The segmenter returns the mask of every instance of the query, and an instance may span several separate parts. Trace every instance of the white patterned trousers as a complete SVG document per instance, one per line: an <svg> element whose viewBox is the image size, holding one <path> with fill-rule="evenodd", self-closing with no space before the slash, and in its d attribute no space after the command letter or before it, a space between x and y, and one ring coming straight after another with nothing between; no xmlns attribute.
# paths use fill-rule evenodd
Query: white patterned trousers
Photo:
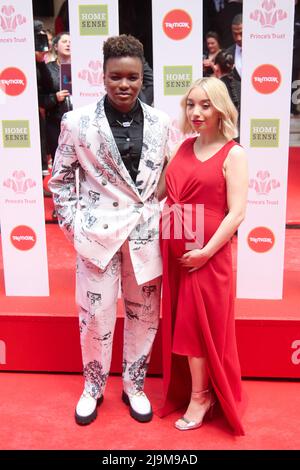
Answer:
<svg viewBox="0 0 300 470"><path fill-rule="evenodd" d="M100 269L85 258L77 256L76 296L76 300L79 307L79 316L80 336L83 364L83 372L85 380L85 389L95 398L99 398L104 392L110 368L112 352L112 344L116 319L119 282L121 278L121 287L125 308L123 356L123 387L126 392L132 392L143 390L145 378L154 339L158 328L160 307L161 276L144 284L137 285L130 257L128 241L126 241L110 262L105 270Z"/></svg>

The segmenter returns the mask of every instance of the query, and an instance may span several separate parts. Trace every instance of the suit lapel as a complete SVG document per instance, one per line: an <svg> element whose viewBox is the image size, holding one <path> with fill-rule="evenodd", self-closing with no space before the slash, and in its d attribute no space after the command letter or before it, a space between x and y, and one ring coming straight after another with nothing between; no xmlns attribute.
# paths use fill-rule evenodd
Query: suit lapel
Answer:
<svg viewBox="0 0 300 470"><path fill-rule="evenodd" d="M148 190L152 191L152 187L151 181L154 181L159 167L161 166L161 160L157 161L152 156L156 156L161 153L156 151L154 152L150 150L154 150L153 133L153 127L157 121L157 117L152 115L144 105L141 101L141 104L144 116L143 141L141 156L139 164L138 173L136 183L136 185L139 190L141 196L147 197Z"/></svg>
<svg viewBox="0 0 300 470"><path fill-rule="evenodd" d="M95 117L93 121L93 125L97 127L101 136L102 141L104 141L106 147L105 152L108 157L112 159L112 162L115 169L122 177L131 188L138 194L140 194L136 186L126 168L124 164L117 146L107 119L105 114L104 107L104 96L97 104L95 113Z"/></svg>

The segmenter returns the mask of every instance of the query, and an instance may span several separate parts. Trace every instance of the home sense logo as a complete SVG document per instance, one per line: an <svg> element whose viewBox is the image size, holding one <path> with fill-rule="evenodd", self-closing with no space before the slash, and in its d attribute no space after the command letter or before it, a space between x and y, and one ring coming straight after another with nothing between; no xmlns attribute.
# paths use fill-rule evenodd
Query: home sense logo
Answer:
<svg viewBox="0 0 300 470"><path fill-rule="evenodd" d="M21 148L30 147L30 141L29 120L3 120L2 123L2 130L3 146L6 148Z"/></svg>
<svg viewBox="0 0 300 470"><path fill-rule="evenodd" d="M186 11L179 9L174 9L166 14L163 20L163 29L166 35L171 39L176 40L180 40L186 38L190 33L192 29L192 19L190 15Z"/></svg>
<svg viewBox="0 0 300 470"><path fill-rule="evenodd" d="M279 146L279 119L251 119L250 124L250 146L256 148L273 148Z"/></svg>
<svg viewBox="0 0 300 470"><path fill-rule="evenodd" d="M7 95L12 96L16 96L21 94L25 90L27 83L26 77L24 73L19 69L14 67L10 67L3 70L0 74L0 87Z"/></svg>
<svg viewBox="0 0 300 470"><path fill-rule="evenodd" d="M22 251L26 251L32 249L36 243L36 235L34 231L29 227L24 225L22 225L15 227L12 231L10 237L11 242L15 248Z"/></svg>
<svg viewBox="0 0 300 470"><path fill-rule="evenodd" d="M269 94L275 92L279 87L281 83L281 75L278 69L274 66L270 64L263 64L256 68L252 75L252 84L256 90L260 93L265 94Z"/></svg>
<svg viewBox="0 0 300 470"><path fill-rule="evenodd" d="M164 66L164 94L168 96L169 95L183 95L190 86L192 82L192 66Z"/></svg>
<svg viewBox="0 0 300 470"><path fill-rule="evenodd" d="M108 35L108 5L79 5L79 21L80 35L85 36L91 36Z"/></svg>
<svg viewBox="0 0 300 470"><path fill-rule="evenodd" d="M249 247L254 251L258 253L264 253L272 249L275 243L275 237L273 233L269 228L265 227L257 227L249 232L247 239Z"/></svg>

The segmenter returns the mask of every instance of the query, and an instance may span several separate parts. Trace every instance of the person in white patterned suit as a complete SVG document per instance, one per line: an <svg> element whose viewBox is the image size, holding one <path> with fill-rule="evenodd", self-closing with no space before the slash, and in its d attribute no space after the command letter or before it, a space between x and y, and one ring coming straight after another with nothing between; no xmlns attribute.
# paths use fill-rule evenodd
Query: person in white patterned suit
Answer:
<svg viewBox="0 0 300 470"><path fill-rule="evenodd" d="M160 211L157 195L157 185L169 153L170 120L166 114L147 105L137 98L142 87L143 67L143 45L131 35L121 35L108 38L103 47L104 59L104 84L107 92L97 103L68 112L62 119L61 132L52 175L49 186L53 194L59 223L66 236L73 241L77 254L76 299L79 309L80 333L85 387L74 412L77 424L88 424L96 418L98 405L102 402L110 367L119 283L120 279L125 308L123 362L123 388L122 399L129 407L131 416L142 423L152 420L151 404L143 391L146 372L154 339L159 324L161 276L161 261L158 236Z"/></svg>

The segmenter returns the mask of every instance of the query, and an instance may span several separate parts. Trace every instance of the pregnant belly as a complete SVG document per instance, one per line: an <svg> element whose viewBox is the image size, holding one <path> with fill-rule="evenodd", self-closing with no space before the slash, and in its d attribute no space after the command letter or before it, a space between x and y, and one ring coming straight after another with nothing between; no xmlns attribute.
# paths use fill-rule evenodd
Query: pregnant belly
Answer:
<svg viewBox="0 0 300 470"><path fill-rule="evenodd" d="M194 206L190 212L180 209L176 210L164 207L161 220L160 233L162 244L168 244L170 250L175 257L180 257L186 252L197 248L199 249L206 245L219 226L223 219L223 215L208 209L204 209L203 211L197 211Z"/></svg>

